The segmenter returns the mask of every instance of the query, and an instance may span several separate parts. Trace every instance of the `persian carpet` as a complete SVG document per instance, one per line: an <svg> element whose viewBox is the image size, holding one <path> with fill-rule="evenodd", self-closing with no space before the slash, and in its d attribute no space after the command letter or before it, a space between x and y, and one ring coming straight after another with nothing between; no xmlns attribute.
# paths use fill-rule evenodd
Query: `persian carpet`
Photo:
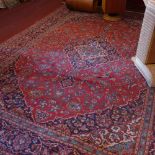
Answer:
<svg viewBox="0 0 155 155"><path fill-rule="evenodd" d="M11 38L0 46L0 69L1 73L0 82L0 153L6 155L14 154L17 155L53 155L57 154L62 155L140 155L155 154L155 131L154 127L155 121L154 117L155 95L154 89L148 87L145 81L133 64L131 57L135 55L141 26L142 22L142 18L137 15L132 15L128 14L122 21L114 22L108 22L103 20L101 14L90 14L86 13L72 12L63 7L56 11L21 33Z"/></svg>

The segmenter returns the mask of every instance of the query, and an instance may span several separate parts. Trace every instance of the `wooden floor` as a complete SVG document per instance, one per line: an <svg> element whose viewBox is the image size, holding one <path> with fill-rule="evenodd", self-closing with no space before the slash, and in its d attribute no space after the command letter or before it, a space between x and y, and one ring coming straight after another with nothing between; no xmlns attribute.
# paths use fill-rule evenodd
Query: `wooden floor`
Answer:
<svg viewBox="0 0 155 155"><path fill-rule="evenodd" d="M12 36L20 32L36 22L37 21L44 17L48 14L55 10L61 6L63 0L31 0L29 1L24 3L11 9L0 9L0 43L1 43L8 39Z"/></svg>

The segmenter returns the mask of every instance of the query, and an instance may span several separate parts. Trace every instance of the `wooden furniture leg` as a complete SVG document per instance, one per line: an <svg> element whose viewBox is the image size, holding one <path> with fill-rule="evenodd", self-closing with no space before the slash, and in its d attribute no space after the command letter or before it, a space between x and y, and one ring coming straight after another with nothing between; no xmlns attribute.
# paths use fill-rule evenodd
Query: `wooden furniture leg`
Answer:
<svg viewBox="0 0 155 155"><path fill-rule="evenodd" d="M106 20L115 21L120 20L126 9L126 0L102 0L102 7L104 14L104 19Z"/></svg>

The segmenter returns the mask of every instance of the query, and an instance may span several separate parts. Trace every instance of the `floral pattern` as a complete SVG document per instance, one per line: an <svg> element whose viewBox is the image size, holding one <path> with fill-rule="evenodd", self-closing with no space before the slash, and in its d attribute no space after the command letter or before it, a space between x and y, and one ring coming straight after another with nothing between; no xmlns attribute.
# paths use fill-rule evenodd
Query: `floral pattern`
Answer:
<svg viewBox="0 0 155 155"><path fill-rule="evenodd" d="M36 134L30 131L21 129L14 126L2 119L0 119L0 148L3 148L0 150L6 150L8 153L13 154L24 154L22 155L29 154L38 154L39 152L39 155L46 154L46 155L51 154L62 154L66 155L71 154L81 154L83 153L74 148L63 145L62 144L43 137Z"/></svg>
<svg viewBox="0 0 155 155"><path fill-rule="evenodd" d="M145 81L130 59L135 54L141 23L141 18L136 15L133 17L127 14L126 18L118 22L108 22L103 20L100 15L94 14L70 12L64 6L53 15L50 15L24 32L10 39L0 47L3 54L0 58L1 73L0 82L0 153L4 154L43 155L53 154L74 155L113 155L120 154L124 155L141 154L154 154L154 117L155 89L148 88Z"/></svg>

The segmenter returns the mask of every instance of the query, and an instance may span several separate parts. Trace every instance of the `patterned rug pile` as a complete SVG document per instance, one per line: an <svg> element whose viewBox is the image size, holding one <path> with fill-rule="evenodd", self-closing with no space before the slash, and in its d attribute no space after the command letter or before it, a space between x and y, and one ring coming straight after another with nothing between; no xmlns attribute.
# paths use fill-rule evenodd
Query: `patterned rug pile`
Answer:
<svg viewBox="0 0 155 155"><path fill-rule="evenodd" d="M122 21L116 22L108 22L103 20L102 15L98 14L90 14L86 13L72 12L63 7L54 13L43 19L21 33L8 40L0 46L0 70L1 74L0 81L0 154L7 155L92 155L151 155L155 154L155 130L153 125L155 124L154 113L155 100L154 95L154 89L149 88L141 75L134 66L131 57L135 55L141 26L142 22L142 18L137 15L132 15L128 14Z"/></svg>

